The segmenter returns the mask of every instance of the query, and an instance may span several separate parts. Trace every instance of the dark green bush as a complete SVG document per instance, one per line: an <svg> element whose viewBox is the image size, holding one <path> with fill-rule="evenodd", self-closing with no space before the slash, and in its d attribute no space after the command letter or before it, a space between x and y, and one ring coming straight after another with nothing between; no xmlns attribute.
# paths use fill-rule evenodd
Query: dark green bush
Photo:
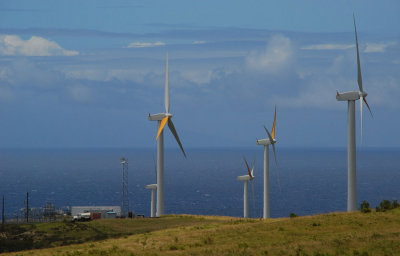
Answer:
<svg viewBox="0 0 400 256"><path fill-rule="evenodd" d="M384 212L388 210L393 210L391 209L399 208L400 206L400 205L397 200L393 200L391 203L389 200L384 199L379 205L379 206L376 207L376 211L379 212Z"/></svg>
<svg viewBox="0 0 400 256"><path fill-rule="evenodd" d="M360 211L363 213L367 213L371 212L370 204L366 201L364 199L360 205Z"/></svg>
<svg viewBox="0 0 400 256"><path fill-rule="evenodd" d="M393 200L391 203L389 200L385 200L385 199L378 205L380 206L376 206L376 211L379 212L384 212L388 210L393 210L391 209L399 208L400 206L400 205L397 200Z"/></svg>

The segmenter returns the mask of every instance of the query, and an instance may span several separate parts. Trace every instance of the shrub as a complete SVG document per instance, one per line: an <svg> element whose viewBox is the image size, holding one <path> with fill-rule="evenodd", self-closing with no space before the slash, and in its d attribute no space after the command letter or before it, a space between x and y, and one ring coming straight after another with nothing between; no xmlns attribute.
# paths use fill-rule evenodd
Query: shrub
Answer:
<svg viewBox="0 0 400 256"><path fill-rule="evenodd" d="M294 213L290 213L289 217L290 215L290 218L298 217L299 216Z"/></svg>
<svg viewBox="0 0 400 256"><path fill-rule="evenodd" d="M360 205L360 211L363 213L367 213L371 212L370 204L366 201L364 199Z"/></svg>
<svg viewBox="0 0 400 256"><path fill-rule="evenodd" d="M392 209L392 205L390 201L388 200L383 200L380 204L380 208L384 210L388 210Z"/></svg>
<svg viewBox="0 0 400 256"><path fill-rule="evenodd" d="M385 211L394 209L400 207L400 205L397 200L393 200L393 202L391 202L388 200L383 199L380 205L376 207L376 211L379 212L385 212Z"/></svg>

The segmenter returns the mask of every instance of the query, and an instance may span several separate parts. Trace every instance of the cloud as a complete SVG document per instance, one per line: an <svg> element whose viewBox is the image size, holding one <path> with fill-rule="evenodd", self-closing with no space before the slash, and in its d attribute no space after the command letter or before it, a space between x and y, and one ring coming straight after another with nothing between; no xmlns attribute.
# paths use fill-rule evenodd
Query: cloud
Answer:
<svg viewBox="0 0 400 256"><path fill-rule="evenodd" d="M65 50L55 42L46 39L41 37L36 36L32 36L30 39L26 40L21 39L19 36L13 35L0 35L0 55L17 56L74 56L80 53L77 51Z"/></svg>
<svg viewBox="0 0 400 256"><path fill-rule="evenodd" d="M308 85L304 84L301 86L306 87L300 91L297 95L293 96L284 96L280 95L275 96L274 102L277 102L278 105L283 106L287 108L308 108L331 109L336 109L341 107L341 105L337 103L336 97L336 91L338 87L338 84L350 84L351 81L343 78L339 78L335 80L331 79L322 80L324 79L316 79L309 84Z"/></svg>
<svg viewBox="0 0 400 256"><path fill-rule="evenodd" d="M217 80L222 78L220 77L225 77L230 74L234 72L229 70L209 69L198 69L196 70L191 70L193 71L186 70L179 73L179 74L182 78L199 85L204 85L208 84L214 80Z"/></svg>
<svg viewBox="0 0 400 256"><path fill-rule="evenodd" d="M192 44L196 45L200 44L204 44L207 42L205 41L194 41Z"/></svg>
<svg viewBox="0 0 400 256"><path fill-rule="evenodd" d="M144 68L140 69L132 67L124 69L118 68L97 66L95 67L86 67L83 65L79 65L71 69L66 69L62 71L66 74L66 78L74 80L75 79L84 79L92 81L104 81L106 82L115 79L126 82L127 81L139 83L143 82L146 75L152 72L151 70Z"/></svg>
<svg viewBox="0 0 400 256"><path fill-rule="evenodd" d="M389 42L387 43L366 43L366 47L364 51L366 53L380 53L385 52L387 47L392 46L397 44L394 42Z"/></svg>
<svg viewBox="0 0 400 256"><path fill-rule="evenodd" d="M316 44L314 45L309 45L301 47L301 50L345 50L350 49L355 47L355 45L353 44ZM366 46L364 52L366 53L370 53L385 52L387 47L392 46L397 44L394 42L389 42L387 43L366 43Z"/></svg>
<svg viewBox="0 0 400 256"><path fill-rule="evenodd" d="M331 109L343 108L343 105L339 104L336 99L336 91L344 92L345 91L351 91L358 88L355 76L354 61L353 55L345 53L347 54L336 55L336 57L327 59L331 63L323 63L311 64L303 61L296 69L296 73L299 79L295 81L296 87L292 87L290 91L276 95L274 101L280 105L289 108L296 109L300 108ZM319 58L325 54L322 52L317 54Z"/></svg>
<svg viewBox="0 0 400 256"><path fill-rule="evenodd" d="M64 79L64 75L62 73L52 69L49 69L47 65L39 64L33 60L26 58L17 58L0 65L1 72L0 73L0 83L12 85L12 87L27 88L34 88L39 89L39 88L47 90L61 84Z"/></svg>
<svg viewBox="0 0 400 256"><path fill-rule="evenodd" d="M141 48L150 47L165 46L165 43L161 42L150 43L148 42L134 42L130 43L127 47L128 48Z"/></svg>
<svg viewBox="0 0 400 256"><path fill-rule="evenodd" d="M270 39L266 48L264 51L252 51L246 58L246 65L251 69L257 70L261 70L267 72L273 73L278 71L292 61L293 54L293 50L291 42L289 38L282 35L274 35Z"/></svg>
<svg viewBox="0 0 400 256"><path fill-rule="evenodd" d="M354 45L352 44L317 44L313 45L310 45L302 47L301 50L346 50L354 47Z"/></svg>

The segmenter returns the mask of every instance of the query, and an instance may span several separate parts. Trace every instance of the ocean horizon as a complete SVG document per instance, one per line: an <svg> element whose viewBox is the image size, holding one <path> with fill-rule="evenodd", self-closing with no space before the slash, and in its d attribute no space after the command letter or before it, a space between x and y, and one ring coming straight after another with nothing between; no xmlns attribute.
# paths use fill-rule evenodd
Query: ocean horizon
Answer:
<svg viewBox="0 0 400 256"><path fill-rule="evenodd" d="M145 189L145 185L156 183L154 160L157 152L155 148L24 148L0 149L0 194L5 196L7 216L12 216L20 209L25 207L25 195L29 192L30 207L43 207L47 201L53 201L56 207L96 205L121 205L121 181L122 177L120 157L128 158L130 210L134 210L136 214L150 215L150 191ZM165 214L192 214L234 216L239 217L243 215L243 183L235 179L238 176L247 174L243 156L252 164L255 159L254 200L251 183L249 187L249 205L250 217L257 218L262 216L263 177L263 147L251 147L247 148L185 148L187 160L177 148L165 148ZM279 171L279 182L272 151L270 151L270 182L271 217L288 217L291 212L300 215L308 215L346 210L347 200L347 148L297 148L277 147ZM366 199L374 208L382 199L400 200L400 148L374 148L360 147L357 152L357 181L358 203Z"/></svg>

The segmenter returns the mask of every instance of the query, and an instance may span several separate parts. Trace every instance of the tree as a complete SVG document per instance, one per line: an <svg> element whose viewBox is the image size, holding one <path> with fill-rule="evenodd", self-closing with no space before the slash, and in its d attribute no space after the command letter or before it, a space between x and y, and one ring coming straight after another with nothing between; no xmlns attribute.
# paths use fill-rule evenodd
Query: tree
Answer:
<svg viewBox="0 0 400 256"><path fill-rule="evenodd" d="M364 200L360 205L360 211L363 213L367 213L371 212L371 210L369 202L368 202Z"/></svg>

